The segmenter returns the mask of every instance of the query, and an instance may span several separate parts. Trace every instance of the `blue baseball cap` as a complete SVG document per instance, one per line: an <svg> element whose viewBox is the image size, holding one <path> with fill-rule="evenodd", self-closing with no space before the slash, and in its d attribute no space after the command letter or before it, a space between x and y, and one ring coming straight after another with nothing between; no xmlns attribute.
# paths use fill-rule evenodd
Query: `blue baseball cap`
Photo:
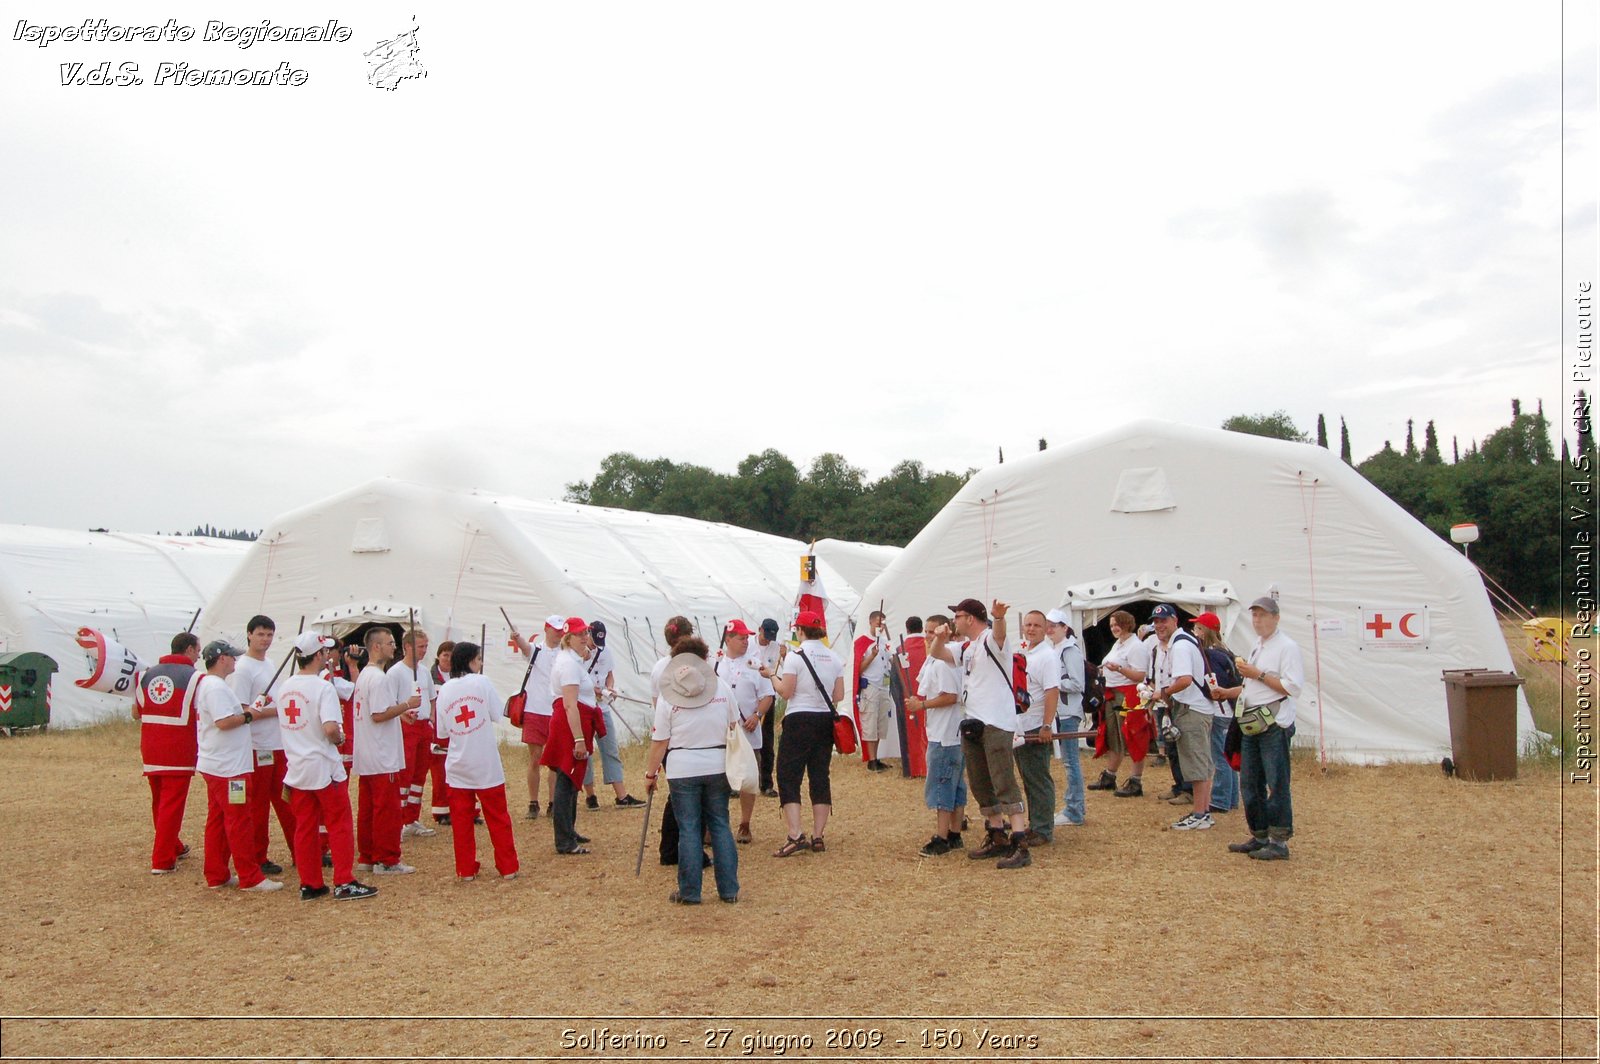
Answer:
<svg viewBox="0 0 1600 1064"><path fill-rule="evenodd" d="M1153 610L1151 614L1151 620L1171 618L1176 618L1178 615L1174 607L1168 604L1159 604Z"/></svg>

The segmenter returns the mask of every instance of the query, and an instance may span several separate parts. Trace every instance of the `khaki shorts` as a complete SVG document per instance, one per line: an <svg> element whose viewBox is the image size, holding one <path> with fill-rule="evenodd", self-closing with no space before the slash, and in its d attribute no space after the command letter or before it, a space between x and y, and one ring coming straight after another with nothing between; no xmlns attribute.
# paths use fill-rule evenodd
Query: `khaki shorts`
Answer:
<svg viewBox="0 0 1600 1064"><path fill-rule="evenodd" d="M860 692L859 707L861 740L875 742L881 739L888 714L893 710L893 699L888 689L881 685L869 685Z"/></svg>
<svg viewBox="0 0 1600 1064"><path fill-rule="evenodd" d="M1180 702L1173 701L1173 724L1179 729L1177 748L1181 770L1186 781L1209 781L1215 772L1211 748L1210 731L1213 721L1213 716L1194 709Z"/></svg>

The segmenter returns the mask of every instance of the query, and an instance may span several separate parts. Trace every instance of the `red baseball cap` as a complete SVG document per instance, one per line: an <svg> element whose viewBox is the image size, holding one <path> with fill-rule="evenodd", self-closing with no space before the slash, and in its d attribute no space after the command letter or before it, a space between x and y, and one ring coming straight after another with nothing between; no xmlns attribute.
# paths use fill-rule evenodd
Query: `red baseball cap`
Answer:
<svg viewBox="0 0 1600 1064"><path fill-rule="evenodd" d="M1196 615L1193 619L1194 624L1202 625L1220 634L1220 618L1213 612L1207 611Z"/></svg>
<svg viewBox="0 0 1600 1064"><path fill-rule="evenodd" d="M588 630L589 626L585 620L580 617L571 617L566 620L564 628L564 632L569 635L582 633Z"/></svg>
<svg viewBox="0 0 1600 1064"><path fill-rule="evenodd" d="M725 624L725 634L734 635L748 636L754 634L742 619L735 618Z"/></svg>
<svg viewBox="0 0 1600 1064"><path fill-rule="evenodd" d="M797 626L821 629L826 630L825 620L822 615L815 611L807 610L799 613L795 622Z"/></svg>

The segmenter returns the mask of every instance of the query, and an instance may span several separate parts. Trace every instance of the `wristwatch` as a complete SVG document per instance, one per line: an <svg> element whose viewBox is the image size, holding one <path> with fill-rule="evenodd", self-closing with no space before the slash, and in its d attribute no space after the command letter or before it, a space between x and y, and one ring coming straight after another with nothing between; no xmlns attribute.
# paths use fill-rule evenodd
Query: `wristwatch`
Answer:
<svg viewBox="0 0 1600 1064"><path fill-rule="evenodd" d="M249 724L254 720L254 716L252 712L248 710L244 710L242 715L245 723Z"/></svg>

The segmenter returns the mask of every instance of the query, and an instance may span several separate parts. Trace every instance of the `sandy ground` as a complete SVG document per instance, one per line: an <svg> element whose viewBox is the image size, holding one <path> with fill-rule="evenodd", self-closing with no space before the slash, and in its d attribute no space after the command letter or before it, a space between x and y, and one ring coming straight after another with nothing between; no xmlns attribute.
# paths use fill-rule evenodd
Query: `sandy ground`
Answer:
<svg viewBox="0 0 1600 1064"><path fill-rule="evenodd" d="M674 872L654 863L654 830L642 877L633 875L642 813L608 808L579 815L594 855L558 859L547 820L516 822L523 877L455 882L448 833L406 843L418 875L375 879L381 896L361 903L299 902L295 888L264 896L205 890L197 855L170 877L148 875L149 807L132 724L0 740L0 880L6 887L0 1053L8 1057L503 1058L1161 1059L1452 1056L1593 1058L1596 1033L1595 789L1566 784L1554 767L1526 765L1517 781L1478 785L1447 779L1433 766L1295 768L1296 834L1291 862L1264 864L1225 852L1244 832L1239 812L1208 833L1167 831L1182 809L1091 792L1087 826L1062 830L1029 869L1007 873L959 855L923 860L915 852L932 830L918 783L836 758L829 852L778 861L768 855L781 839L776 800L761 800L754 845L742 848L738 905L669 906ZM521 748L506 749L513 809L524 806ZM199 849L205 792L192 788L185 837ZM643 753L633 749L628 770L639 788ZM289 861L274 826L273 857Z"/></svg>

